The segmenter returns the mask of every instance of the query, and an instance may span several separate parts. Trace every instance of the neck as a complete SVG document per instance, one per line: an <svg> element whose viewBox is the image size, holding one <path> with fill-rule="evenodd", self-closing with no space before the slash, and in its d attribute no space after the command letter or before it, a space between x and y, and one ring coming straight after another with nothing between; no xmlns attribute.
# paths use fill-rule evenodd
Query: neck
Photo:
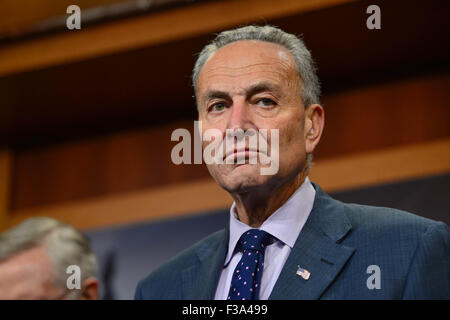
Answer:
<svg viewBox="0 0 450 320"><path fill-rule="evenodd" d="M240 221L254 228L260 227L265 220L269 217L288 200L291 195L302 185L306 177L303 171L295 177L279 185L266 186L265 188L256 189L246 193L234 194L232 196L235 202L237 213Z"/></svg>

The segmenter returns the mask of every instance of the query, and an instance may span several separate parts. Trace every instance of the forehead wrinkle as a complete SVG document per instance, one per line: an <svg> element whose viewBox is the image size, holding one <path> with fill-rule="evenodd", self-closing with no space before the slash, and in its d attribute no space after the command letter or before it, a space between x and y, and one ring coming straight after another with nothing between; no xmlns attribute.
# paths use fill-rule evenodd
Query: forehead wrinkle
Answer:
<svg viewBox="0 0 450 320"><path fill-rule="evenodd" d="M221 90L216 90L212 89L207 91L204 95L204 99L209 100L217 98L230 99L234 95L244 95L249 96L265 91L273 91L276 95L280 95L281 89L277 83L263 79L263 80L258 79L249 84L244 88L235 89L231 90L231 97L229 92Z"/></svg>
<svg viewBox="0 0 450 320"><path fill-rule="evenodd" d="M296 63L291 53L285 48L281 47L274 53L270 54L266 54L266 51L256 49L254 53L256 52L257 56L250 57L244 56L229 56L221 50L227 50L227 45L214 53L205 63L200 73L203 71L209 72L213 72L218 69L222 68L226 68L230 70L234 70L243 69L261 66L265 66L278 65L288 73L292 70L297 70ZM240 65L238 65L240 61Z"/></svg>
<svg viewBox="0 0 450 320"><path fill-rule="evenodd" d="M227 79L245 78L254 73L256 76L251 83L260 82L270 80L275 83L285 82L288 88L300 84L296 63L292 55L288 50L280 47L275 51L263 49L252 49L252 53L248 56L242 53L237 54L227 46L237 45L239 42L230 44L218 50L207 60L199 74L198 83L198 88L203 87L203 92L210 91L234 92L234 94L245 94L245 90L237 82L229 83ZM249 79L243 79L246 88ZM220 78L224 79L221 82Z"/></svg>
<svg viewBox="0 0 450 320"><path fill-rule="evenodd" d="M256 53L257 56L256 59L263 60L274 60L278 62L281 61L296 64L295 59L290 51L282 45L262 40L239 40L228 44L220 48L216 51L211 54L205 62L204 66L206 66L211 60L215 60L223 58L223 56L230 58L229 55L230 55L229 50L232 56L237 49L232 50L231 47L242 46L247 46L248 48L249 43L257 44L257 46L265 46L265 49L255 49L254 47L250 49L251 53ZM271 50L276 47L276 54ZM236 60L235 56L232 60Z"/></svg>
<svg viewBox="0 0 450 320"><path fill-rule="evenodd" d="M241 77L253 74L253 72L246 72L239 74L217 73L210 76L205 79L207 81L211 79L220 78L224 77L225 78L241 78ZM271 70L265 70L263 74L270 80L275 82L279 82L279 79L288 80L288 76L287 78L283 73ZM212 88L216 84L220 85L221 84L219 80L215 80L217 81L211 81L210 80ZM256 81L263 81L266 79L258 79L261 78L261 74L256 77L258 80Z"/></svg>
<svg viewBox="0 0 450 320"><path fill-rule="evenodd" d="M263 83L272 85L267 87L276 87L280 88L282 86L281 83L286 83L287 87L291 87L293 81L289 79L287 75L281 72L274 70L265 70L265 76L261 78L261 74L251 81L245 81L245 88L239 83L230 83L232 84L225 83L225 84L220 81L214 81L214 77L239 78L254 72L248 72L241 74L237 75L223 74L215 74L210 77L204 81L211 83L207 84L206 91L203 97L208 98L211 92L221 92L233 95L245 95L247 90L253 86Z"/></svg>
<svg viewBox="0 0 450 320"><path fill-rule="evenodd" d="M260 62L254 62L241 65L231 65L227 63L221 63L223 64L215 67L213 67L209 66L210 69L224 68L235 69L249 68L253 67L269 65L275 64L279 64L284 65L288 68L288 64L287 61L285 61L278 59L273 58L269 58L269 59L274 61Z"/></svg>
<svg viewBox="0 0 450 320"><path fill-rule="evenodd" d="M236 71L261 67L266 67L277 65L279 65L283 71L288 74L292 71L291 69L292 65L288 61L277 59L271 59L276 61L270 62L257 62L249 64L237 66L234 65L224 64L216 66L205 66L203 71L207 74L218 72ZM278 68L275 68L275 72L276 70Z"/></svg>
<svg viewBox="0 0 450 320"><path fill-rule="evenodd" d="M254 70L247 70L237 73L234 72L227 67L217 67L211 70L204 70L206 71L202 78L205 84L206 81L207 87L213 88L217 86L215 85L221 86L221 81L215 79L220 78L239 78L257 73L257 80L251 82L259 82L267 79L260 79L262 74L263 75L265 74L269 79L275 83L280 82L280 80L290 82L290 73L287 69L287 73L282 70L270 68L256 71Z"/></svg>

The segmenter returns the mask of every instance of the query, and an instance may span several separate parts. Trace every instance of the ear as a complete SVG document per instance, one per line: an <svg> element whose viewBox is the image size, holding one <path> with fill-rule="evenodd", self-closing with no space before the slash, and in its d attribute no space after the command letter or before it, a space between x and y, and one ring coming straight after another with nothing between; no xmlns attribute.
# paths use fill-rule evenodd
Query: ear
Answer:
<svg viewBox="0 0 450 320"><path fill-rule="evenodd" d="M317 104L313 104L306 108L305 113L305 125L304 130L305 144L306 154L312 154L315 148L319 142L323 131L325 119L325 115L323 107Z"/></svg>
<svg viewBox="0 0 450 320"><path fill-rule="evenodd" d="M98 300L99 296L99 283L97 279L93 277L89 277L83 281L82 288L82 292L80 298L82 300Z"/></svg>

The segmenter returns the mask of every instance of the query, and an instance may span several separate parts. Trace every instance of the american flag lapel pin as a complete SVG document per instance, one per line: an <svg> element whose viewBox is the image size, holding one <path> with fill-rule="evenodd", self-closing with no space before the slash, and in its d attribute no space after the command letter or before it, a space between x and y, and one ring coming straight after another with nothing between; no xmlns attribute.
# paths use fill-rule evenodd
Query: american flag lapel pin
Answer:
<svg viewBox="0 0 450 320"><path fill-rule="evenodd" d="M310 273L309 271L305 269L300 267L299 265L298 268L296 272L297 275L301 276L304 280L308 280L309 279L311 274Z"/></svg>

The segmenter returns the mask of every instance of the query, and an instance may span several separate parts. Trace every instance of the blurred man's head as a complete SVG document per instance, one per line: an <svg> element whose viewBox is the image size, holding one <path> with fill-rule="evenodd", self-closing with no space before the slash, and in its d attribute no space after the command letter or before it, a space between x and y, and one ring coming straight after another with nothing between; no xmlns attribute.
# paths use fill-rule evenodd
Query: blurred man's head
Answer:
<svg viewBox="0 0 450 320"><path fill-rule="evenodd" d="M50 218L39 217L30 219L11 229L0 234L0 299L98 299L97 263L88 241L81 233L72 227ZM80 289L68 289L67 280L71 274L65 273L70 265L77 265L80 269Z"/></svg>
<svg viewBox="0 0 450 320"><path fill-rule="evenodd" d="M291 183L294 190L308 173L313 152L320 139L324 123L324 112L319 103L320 88L314 64L309 51L300 39L277 28L269 26L248 26L241 28L222 32L208 45L201 52L194 68L193 79L198 109L203 131L214 128L222 132L222 139L226 142L229 129L255 130L267 129L268 133L267 139L268 153L272 152L271 135L272 129L278 130L279 170L273 175L260 175L262 163L252 164L239 164L215 163L207 165L210 173L221 186L232 194L258 193L261 187L273 191ZM250 157L263 151L259 150L253 151L246 145L247 150L237 150L230 156L225 150L225 157Z"/></svg>

